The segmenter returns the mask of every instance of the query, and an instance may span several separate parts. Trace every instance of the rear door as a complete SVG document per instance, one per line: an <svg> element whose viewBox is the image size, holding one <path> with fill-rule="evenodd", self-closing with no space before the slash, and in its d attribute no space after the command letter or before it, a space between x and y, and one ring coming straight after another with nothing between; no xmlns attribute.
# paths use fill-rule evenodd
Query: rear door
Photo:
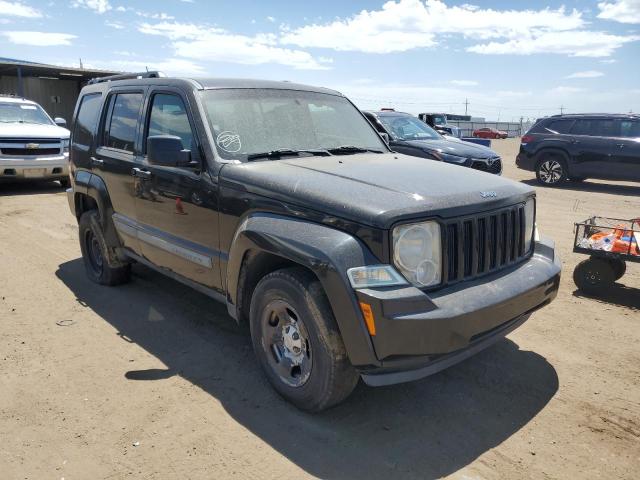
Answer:
<svg viewBox="0 0 640 480"><path fill-rule="evenodd" d="M98 136L98 145L92 158L93 172L101 177L106 185L115 215L115 225L125 245L139 254L140 249L134 228L137 221L136 210L136 193L132 172L136 165L136 158L140 155L139 142L140 119L144 94L144 89L133 89L121 87L112 89L107 96L104 106L100 130Z"/></svg>
<svg viewBox="0 0 640 480"><path fill-rule="evenodd" d="M619 125L616 119L596 118L580 119L576 120L571 130L573 155L578 175L586 177L608 179L618 179L622 173L616 145L616 141L619 134ZM572 173L576 173L575 169Z"/></svg>
<svg viewBox="0 0 640 480"><path fill-rule="evenodd" d="M158 87L150 89L145 106L145 123L143 128L142 161L138 167L140 171L136 177L137 201L137 212L139 224L139 235L143 255L156 265L161 266L208 287L220 289L218 224L217 181L210 176L203 156L188 99L180 90L166 87ZM191 151L192 167L172 167L149 164L146 154L146 138L151 135L174 135L180 137L184 148Z"/></svg>
<svg viewBox="0 0 640 480"><path fill-rule="evenodd" d="M619 128L620 136L616 141L618 161L621 176L620 179L625 180L640 181L640 120L632 119L621 119Z"/></svg>
<svg viewBox="0 0 640 480"><path fill-rule="evenodd" d="M92 166L91 160L94 137L96 132L100 110L102 103L102 96L101 92L92 93L86 94L80 99L77 112L74 121L70 149L70 160L75 168L91 170Z"/></svg>

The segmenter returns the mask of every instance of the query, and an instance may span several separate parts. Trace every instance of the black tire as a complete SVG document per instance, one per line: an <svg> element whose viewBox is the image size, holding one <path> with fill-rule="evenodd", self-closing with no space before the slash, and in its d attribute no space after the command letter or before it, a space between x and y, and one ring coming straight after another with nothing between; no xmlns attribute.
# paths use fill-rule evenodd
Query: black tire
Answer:
<svg viewBox="0 0 640 480"><path fill-rule="evenodd" d="M70 187L70 180L67 178L62 178L58 180L60 184L63 189L66 189Z"/></svg>
<svg viewBox="0 0 640 480"><path fill-rule="evenodd" d="M545 186L558 186L563 184L568 178L568 170L566 162L564 158L561 154L553 152L543 152L536 164L536 177L539 183Z"/></svg>
<svg viewBox="0 0 640 480"><path fill-rule="evenodd" d="M94 282L103 285L113 286L125 283L130 280L131 272L131 267L129 263L125 263L119 260L112 249L107 246L100 223L98 210L91 210L82 214L79 221L79 237L81 250L87 276Z"/></svg>
<svg viewBox="0 0 640 480"><path fill-rule="evenodd" d="M612 267L614 272L614 281L616 281L623 277L626 272L626 261L619 259L611 259L608 260Z"/></svg>
<svg viewBox="0 0 640 480"><path fill-rule="evenodd" d="M582 261L575 268L573 275L574 282L579 289L590 295L595 295L609 289L613 284L615 280L615 274L613 266L606 260L595 258Z"/></svg>
<svg viewBox="0 0 640 480"><path fill-rule="evenodd" d="M273 388L284 398L302 410L316 412L326 409L344 400L354 389L359 377L349 360L332 311L321 284L311 273L302 268L287 268L270 273L260 280L253 293L250 310L250 327L253 347L260 364Z"/></svg>

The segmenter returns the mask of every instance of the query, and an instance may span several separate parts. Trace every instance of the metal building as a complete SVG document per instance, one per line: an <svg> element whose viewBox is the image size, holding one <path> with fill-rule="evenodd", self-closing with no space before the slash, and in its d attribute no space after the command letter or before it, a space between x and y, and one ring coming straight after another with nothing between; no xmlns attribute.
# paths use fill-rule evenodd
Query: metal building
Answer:
<svg viewBox="0 0 640 480"><path fill-rule="evenodd" d="M62 117L70 123L77 98L80 91L87 81L92 78L116 74L121 72L58 66L0 57L0 94L11 94L33 100L41 105L51 117Z"/></svg>

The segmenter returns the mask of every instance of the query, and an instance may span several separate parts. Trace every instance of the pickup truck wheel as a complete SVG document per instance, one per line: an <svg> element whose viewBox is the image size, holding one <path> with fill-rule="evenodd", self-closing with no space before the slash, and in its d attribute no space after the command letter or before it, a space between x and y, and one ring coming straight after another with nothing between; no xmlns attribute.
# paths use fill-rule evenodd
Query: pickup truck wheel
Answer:
<svg viewBox="0 0 640 480"><path fill-rule="evenodd" d="M252 296L250 311L250 327L254 351L270 383L279 394L302 410L317 412L341 402L352 392L358 380L358 374L350 363L330 306L321 285L313 275L301 268L288 268L268 274L259 282Z"/></svg>
<svg viewBox="0 0 640 480"><path fill-rule="evenodd" d="M613 284L615 280L615 273L613 265L609 262L605 260L597 258L593 258L583 261L578 264L575 269L573 275L574 282L579 289L590 295L595 295L609 289Z"/></svg>
<svg viewBox="0 0 640 480"><path fill-rule="evenodd" d="M107 247L99 220L99 214L95 209L82 214L79 221L79 233L80 245L87 276L94 282L99 284L112 286L128 282L130 278L131 271L130 264L123 263L116 259L114 253Z"/></svg>

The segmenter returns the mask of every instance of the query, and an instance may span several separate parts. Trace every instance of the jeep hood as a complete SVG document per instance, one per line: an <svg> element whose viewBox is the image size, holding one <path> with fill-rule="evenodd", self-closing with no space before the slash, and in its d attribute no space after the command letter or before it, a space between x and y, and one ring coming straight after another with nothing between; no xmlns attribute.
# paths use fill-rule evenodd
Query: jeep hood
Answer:
<svg viewBox="0 0 640 480"><path fill-rule="evenodd" d="M70 135L70 131L65 128L50 124L33 124L16 122L14 123L0 123L0 138L27 139L31 138L38 139L68 139Z"/></svg>
<svg viewBox="0 0 640 480"><path fill-rule="evenodd" d="M221 186L247 191L289 204L294 204L333 216L380 228L390 228L395 222L410 218L449 217L489 210L523 201L534 192L531 187L494 175L459 166L398 154L364 154L323 157L300 157L225 165L220 174Z"/></svg>
<svg viewBox="0 0 640 480"><path fill-rule="evenodd" d="M500 156L494 151L487 147L451 137L442 139L430 140L410 140L405 142L411 145L423 149L451 154L468 158L482 159L486 159Z"/></svg>

